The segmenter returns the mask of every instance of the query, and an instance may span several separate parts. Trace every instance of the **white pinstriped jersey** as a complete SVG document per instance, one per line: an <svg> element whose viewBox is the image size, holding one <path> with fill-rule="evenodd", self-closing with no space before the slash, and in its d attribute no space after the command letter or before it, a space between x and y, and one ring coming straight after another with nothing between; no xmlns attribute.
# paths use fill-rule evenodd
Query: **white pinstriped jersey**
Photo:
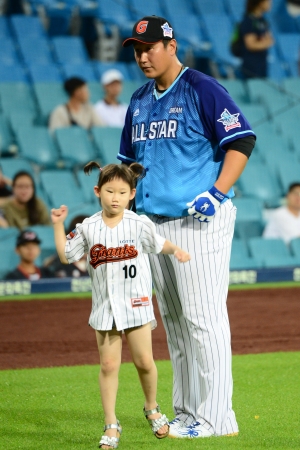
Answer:
<svg viewBox="0 0 300 450"><path fill-rule="evenodd" d="M138 326L155 321L152 303L152 281L148 253L160 253L166 240L156 233L155 225L145 216L140 216L126 209L122 220L114 229L105 225L101 211L84 220L82 224L77 224L76 229L68 235L65 250L65 254L69 263L79 260L84 253L88 253L88 270L92 283L92 309L88 323L96 330L111 330L114 322L118 331Z"/></svg>

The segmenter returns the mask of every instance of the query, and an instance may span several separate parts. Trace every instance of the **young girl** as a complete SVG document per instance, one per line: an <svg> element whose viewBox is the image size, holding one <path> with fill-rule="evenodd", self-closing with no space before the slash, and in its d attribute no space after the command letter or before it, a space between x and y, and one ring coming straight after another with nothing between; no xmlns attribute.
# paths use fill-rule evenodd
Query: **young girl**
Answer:
<svg viewBox="0 0 300 450"><path fill-rule="evenodd" d="M122 429L115 415L115 408L118 385L118 375L121 362L122 331L124 331L145 397L144 413L156 437L160 439L168 436L169 431L168 418L160 413L160 409L156 401L157 383L157 371L152 355L151 332L155 320L151 298L152 290L152 282L148 257L147 253L159 253L172 254L180 262L190 261L189 254L157 234L153 223L145 216L140 216L126 208L135 195L136 180L142 177L144 170L140 164L135 163L130 166L113 164L107 165L102 170L97 162L91 162L83 168L86 174L96 167L100 170L98 184L94 189L95 195L100 199L102 210L79 224L66 238L63 223L67 216L67 207L63 205L51 212L57 250L61 261L66 264L71 263L81 258L84 253L88 253L88 269L92 282L92 311L88 322L96 331L96 336L100 357L101 366L99 379L101 398L105 419L104 433L98 446L103 449L117 448Z"/></svg>

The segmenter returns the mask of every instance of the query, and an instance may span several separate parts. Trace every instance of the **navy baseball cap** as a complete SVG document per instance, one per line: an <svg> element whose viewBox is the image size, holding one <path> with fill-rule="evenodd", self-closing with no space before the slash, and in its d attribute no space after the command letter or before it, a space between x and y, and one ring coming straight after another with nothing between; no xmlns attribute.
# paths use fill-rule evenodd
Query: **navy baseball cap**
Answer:
<svg viewBox="0 0 300 450"><path fill-rule="evenodd" d="M158 16L153 15L151 16L146 16L141 19L137 21L133 27L132 33L132 37L128 38L123 42L123 46L126 47L134 43L135 42L139 42L149 44L158 42L162 40L170 40L175 39L174 32L170 22L163 18Z"/></svg>
<svg viewBox="0 0 300 450"><path fill-rule="evenodd" d="M35 232L30 230L24 230L18 235L16 243L16 247L26 244L31 242L39 244L41 243L41 240L40 240Z"/></svg>

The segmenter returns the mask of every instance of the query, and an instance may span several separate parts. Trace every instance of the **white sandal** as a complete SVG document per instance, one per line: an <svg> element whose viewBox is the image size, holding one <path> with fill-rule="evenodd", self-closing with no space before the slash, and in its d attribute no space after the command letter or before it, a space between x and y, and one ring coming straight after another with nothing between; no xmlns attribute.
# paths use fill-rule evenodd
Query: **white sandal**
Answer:
<svg viewBox="0 0 300 450"><path fill-rule="evenodd" d="M162 439L168 436L170 427L168 419L165 414L162 414L160 418L154 419L148 419L148 416L152 414L158 413L162 412L160 410L160 408L158 404L157 407L151 410L147 410L143 409L144 414L151 428L153 433L158 439ZM159 434L157 431L165 425L169 426L168 427L168 431L167 432L163 434Z"/></svg>
<svg viewBox="0 0 300 450"><path fill-rule="evenodd" d="M111 447L114 449L118 448L118 446L120 438L122 432L122 428L118 420L116 424L109 424L104 426L104 432L109 429L117 429L118 434L119 432L119 437L111 437L104 435L102 436L100 441L99 444L99 448L102 448L103 445L106 445Z"/></svg>

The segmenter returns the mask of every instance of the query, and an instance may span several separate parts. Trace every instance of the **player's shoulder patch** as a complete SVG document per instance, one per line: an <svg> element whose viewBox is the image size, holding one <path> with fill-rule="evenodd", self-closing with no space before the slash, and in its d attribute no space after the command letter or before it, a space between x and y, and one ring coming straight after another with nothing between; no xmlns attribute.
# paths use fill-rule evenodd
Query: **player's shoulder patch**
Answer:
<svg viewBox="0 0 300 450"><path fill-rule="evenodd" d="M66 236L67 240L72 240L78 233L77 229L76 228L73 230Z"/></svg>
<svg viewBox="0 0 300 450"><path fill-rule="evenodd" d="M227 132L234 128L241 127L241 123L239 121L239 117L240 113L239 112L237 113L231 114L227 108L225 108L223 112L222 111L221 116L217 121L222 123L224 126L226 132Z"/></svg>

